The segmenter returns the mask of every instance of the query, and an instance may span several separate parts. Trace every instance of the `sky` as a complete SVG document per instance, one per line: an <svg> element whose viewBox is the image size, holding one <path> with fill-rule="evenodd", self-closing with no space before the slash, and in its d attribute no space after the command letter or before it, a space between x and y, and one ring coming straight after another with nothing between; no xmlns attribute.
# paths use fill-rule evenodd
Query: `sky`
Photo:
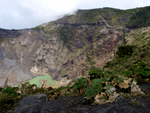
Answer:
<svg viewBox="0 0 150 113"><path fill-rule="evenodd" d="M67 14L72 14L78 9L91 9L98 8L109 7L121 9L128 9L135 8L139 7L150 6L150 0L0 0L0 28L9 29L19 29L32 28L47 22L54 21L62 17Z"/></svg>

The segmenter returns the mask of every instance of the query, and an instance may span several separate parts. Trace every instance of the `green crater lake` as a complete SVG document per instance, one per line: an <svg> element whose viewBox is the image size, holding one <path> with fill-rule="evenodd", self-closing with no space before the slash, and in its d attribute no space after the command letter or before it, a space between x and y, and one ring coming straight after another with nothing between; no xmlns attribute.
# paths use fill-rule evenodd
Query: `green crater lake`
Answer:
<svg viewBox="0 0 150 113"><path fill-rule="evenodd" d="M61 84L57 81L52 79L53 78L49 75L46 75L42 76L37 76L34 78L27 81L21 83L29 82L31 84L35 84L39 87L43 86L42 85L40 82L40 80L46 80L46 85L49 86L54 87L54 88L59 86ZM17 87L20 83L16 85Z"/></svg>

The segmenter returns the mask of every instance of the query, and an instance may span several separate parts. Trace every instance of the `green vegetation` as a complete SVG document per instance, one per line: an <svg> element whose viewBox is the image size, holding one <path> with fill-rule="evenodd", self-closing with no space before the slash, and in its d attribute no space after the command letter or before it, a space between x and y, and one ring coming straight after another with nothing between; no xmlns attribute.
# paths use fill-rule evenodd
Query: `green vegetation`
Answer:
<svg viewBox="0 0 150 113"><path fill-rule="evenodd" d="M67 75L69 70L65 68L64 68L61 73L63 75Z"/></svg>
<svg viewBox="0 0 150 113"><path fill-rule="evenodd" d="M8 96L17 96L17 92L16 92L18 88L19 87L12 87L14 88L9 87L5 88L2 92L2 94L8 94Z"/></svg>
<svg viewBox="0 0 150 113"><path fill-rule="evenodd" d="M40 26L35 27L34 30L38 30L38 31L43 29L44 28L41 24Z"/></svg>
<svg viewBox="0 0 150 113"><path fill-rule="evenodd" d="M137 74L141 74L143 76L147 76L145 77L150 76L150 72L149 74L150 68L149 67L145 67L147 66L146 63L142 62L138 62L138 66L139 67L135 68L135 73Z"/></svg>
<svg viewBox="0 0 150 113"><path fill-rule="evenodd" d="M75 90L78 90L84 88L85 87L86 88L88 84L88 82L87 84L88 80L84 78L80 78L80 80L79 78L77 82L75 82L75 83L73 87L71 87Z"/></svg>
<svg viewBox="0 0 150 113"><path fill-rule="evenodd" d="M99 21L100 19L101 21L101 18L97 12L97 10L95 9L91 10L83 10L85 11L80 10L79 12L79 9L75 15L73 15L65 16L65 17L64 21L63 19L59 21L62 21L64 23L80 23L84 24L89 23L95 23Z"/></svg>
<svg viewBox="0 0 150 113"><path fill-rule="evenodd" d="M82 19L85 21L82 23L94 23L102 19L100 18L98 12L97 14L96 10L88 10L90 11L86 11L82 13ZM80 18L81 18L81 17L80 16ZM84 19L85 18L87 19Z"/></svg>
<svg viewBox="0 0 150 113"><path fill-rule="evenodd" d="M99 17L98 19L98 14L102 15L105 20L107 20L108 23L112 26L120 28L124 27L129 28L134 28L145 27L150 25L149 18L150 20L150 6L147 7L139 8L138 8L126 10L123 10L111 8L107 8L88 10L78 10L77 12L76 19L72 22L80 20L85 20L83 21L85 22L96 22L102 19ZM80 22L84 23L82 21ZM82 17L81 15L82 13ZM68 19L69 21L69 18ZM85 19L86 18L88 19Z"/></svg>
<svg viewBox="0 0 150 113"><path fill-rule="evenodd" d="M5 112L9 111L9 110L14 108L17 104L16 102L18 99L19 94L16 92L18 89L17 87L10 88L12 87L8 87L4 89L2 88L0 88L1 89L0 94L0 112Z"/></svg>
<svg viewBox="0 0 150 113"><path fill-rule="evenodd" d="M142 28L134 30L135 31L131 34L129 34L127 39L131 40L130 43L128 41L126 45L123 44L123 41L117 46L114 58L110 61L105 64L104 69L106 68L110 68L109 69L119 73L120 75L124 75L126 77L131 77L135 79L138 83L139 84L140 84L150 78L150 59L149 57L150 53L150 49L149 38L146 38L150 35L148 33L149 31L149 27L145 28Z"/></svg>
<svg viewBox="0 0 150 113"><path fill-rule="evenodd" d="M0 38L0 42L1 44L4 40L4 38Z"/></svg>
<svg viewBox="0 0 150 113"><path fill-rule="evenodd" d="M126 45L124 46L120 46L118 47L118 51L116 53L119 58L132 55L133 51L133 47L135 46L130 46Z"/></svg>
<svg viewBox="0 0 150 113"><path fill-rule="evenodd" d="M95 62L93 62L93 59L96 57L87 55L86 57L87 59L87 63L92 66L93 64L94 66Z"/></svg>
<svg viewBox="0 0 150 113"><path fill-rule="evenodd" d="M92 66L90 71L89 72L90 78L91 80L95 78L102 78L103 76L103 70L94 66Z"/></svg>
<svg viewBox="0 0 150 113"><path fill-rule="evenodd" d="M93 96L94 97L98 94L103 90L102 84L101 83L100 85L101 81L100 79L94 79L91 87L86 88L85 90L85 94L90 100Z"/></svg>
<svg viewBox="0 0 150 113"><path fill-rule="evenodd" d="M127 20L127 22L126 27L131 28L136 28L149 26L150 24L149 20L150 16L150 7L146 7L142 8L136 9L136 13L132 13L134 14L130 16L129 20Z"/></svg>
<svg viewBox="0 0 150 113"><path fill-rule="evenodd" d="M4 42L10 43L9 42L10 38L6 37L4 38L0 38L0 44Z"/></svg>
<svg viewBox="0 0 150 113"><path fill-rule="evenodd" d="M138 57L136 52L134 52L131 56L131 54L123 56L120 57L122 58L115 57L114 60L107 62L105 66L104 67L104 68L108 68L114 70L112 71L118 72L126 77L131 77L135 79L136 79L136 80L139 84L145 81L145 79L149 78L150 76L150 68L149 61L145 55L145 58L141 57L141 55L138 55ZM136 57L135 55L136 53Z"/></svg>
<svg viewBox="0 0 150 113"><path fill-rule="evenodd" d="M107 96L109 96L109 94L113 93L114 92L110 90L110 86L111 87L115 86L116 88L119 87L118 85L123 82L123 78L116 74L115 72L111 71L104 71L99 68L98 68L94 66L93 66L89 72L90 78L90 82L92 79L92 86L85 89L86 90L85 94L90 100L93 97L97 96L95 95L102 93L100 92L105 92L107 95L105 96L108 98Z"/></svg>

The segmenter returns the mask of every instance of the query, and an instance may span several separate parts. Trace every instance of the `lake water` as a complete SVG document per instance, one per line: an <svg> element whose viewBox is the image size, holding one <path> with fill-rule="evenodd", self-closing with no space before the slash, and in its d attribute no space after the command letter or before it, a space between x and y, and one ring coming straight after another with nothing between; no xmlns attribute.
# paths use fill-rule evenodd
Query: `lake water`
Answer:
<svg viewBox="0 0 150 113"><path fill-rule="evenodd" d="M57 87L61 84L57 81L52 79L53 78L49 75L45 75L43 76L37 76L34 78L27 81L25 82L29 82L31 84L35 84L39 87L43 86L42 85L40 82L40 80L46 80L46 85L49 86L53 87ZM15 85L17 86L20 84ZM23 81L22 83L24 83Z"/></svg>

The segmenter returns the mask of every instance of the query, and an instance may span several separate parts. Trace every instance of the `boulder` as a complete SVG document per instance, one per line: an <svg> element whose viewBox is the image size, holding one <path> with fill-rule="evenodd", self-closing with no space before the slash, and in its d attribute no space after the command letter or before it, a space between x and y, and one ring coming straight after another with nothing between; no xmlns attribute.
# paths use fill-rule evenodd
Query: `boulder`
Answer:
<svg viewBox="0 0 150 113"><path fill-rule="evenodd" d="M95 99L94 104L98 104L101 105L105 103L106 99L103 97L107 95L103 92L100 93L102 94L95 95L97 96L93 99Z"/></svg>
<svg viewBox="0 0 150 113"><path fill-rule="evenodd" d="M101 105L107 103L111 103L115 101L116 99L117 98L119 97L117 96L121 96L119 94L115 92L110 94L108 100L107 100L103 97L106 96L107 98L108 94L107 96L104 92L100 92L102 93L95 96L97 97L93 98L95 99L94 104L98 104Z"/></svg>
<svg viewBox="0 0 150 113"><path fill-rule="evenodd" d="M137 82L133 81L131 84L131 93L139 93L144 94L144 91L143 93L137 84Z"/></svg>
<svg viewBox="0 0 150 113"><path fill-rule="evenodd" d="M17 107L14 111L10 112L13 113L20 113L18 112L23 113L40 113L41 110L44 102L46 102L47 96L48 95L44 94L37 93L36 95L32 95L27 97L25 97L21 100L19 101L20 105L18 106Z"/></svg>
<svg viewBox="0 0 150 113"><path fill-rule="evenodd" d="M121 96L117 93L116 92L112 93L110 96L109 94L109 98L107 102L110 102L111 103L115 101L117 97L118 99L118 96Z"/></svg>

